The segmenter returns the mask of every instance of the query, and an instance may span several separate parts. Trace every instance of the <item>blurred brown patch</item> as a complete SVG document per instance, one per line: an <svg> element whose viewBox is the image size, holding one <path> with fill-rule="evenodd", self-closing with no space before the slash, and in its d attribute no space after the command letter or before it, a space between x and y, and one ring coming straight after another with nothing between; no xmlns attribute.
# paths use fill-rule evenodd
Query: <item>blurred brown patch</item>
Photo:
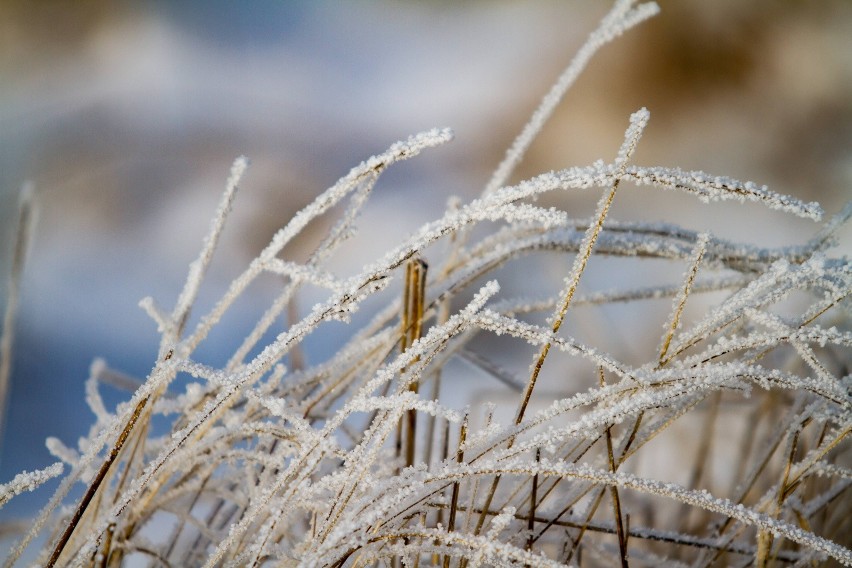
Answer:
<svg viewBox="0 0 852 568"><path fill-rule="evenodd" d="M26 0L8 0L3 2L3 15L0 19L0 59L4 66L21 65L38 58L47 58L65 53L78 48L83 44L98 30L112 22L124 6L123 2L113 2L105 0L51 0L34 2Z"/></svg>

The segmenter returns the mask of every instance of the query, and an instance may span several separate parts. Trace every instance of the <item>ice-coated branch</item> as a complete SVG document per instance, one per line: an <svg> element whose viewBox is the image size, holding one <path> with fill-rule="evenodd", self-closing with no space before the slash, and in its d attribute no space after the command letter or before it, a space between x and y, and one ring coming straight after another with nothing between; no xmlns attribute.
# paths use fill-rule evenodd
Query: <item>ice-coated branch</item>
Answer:
<svg viewBox="0 0 852 568"><path fill-rule="evenodd" d="M34 490L45 482L62 474L64 470L63 465L60 461L46 468L30 472L23 472L16 475L12 481L4 484L0 484L0 508L4 505L13 497L21 493Z"/></svg>

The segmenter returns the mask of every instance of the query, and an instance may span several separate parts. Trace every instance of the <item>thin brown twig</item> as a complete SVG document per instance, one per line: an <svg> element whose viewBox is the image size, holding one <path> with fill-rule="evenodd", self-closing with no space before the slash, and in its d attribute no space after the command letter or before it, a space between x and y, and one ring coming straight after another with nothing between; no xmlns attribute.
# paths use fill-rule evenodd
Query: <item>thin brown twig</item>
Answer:
<svg viewBox="0 0 852 568"><path fill-rule="evenodd" d="M625 160L608 193L604 195L598 203L596 220L585 235L579 252L574 264L562 302L553 320L551 330L554 336L559 332L588 261L591 256L594 245L602 229L603 223L611 206L620 183L621 175L626 167ZM535 360L532 372L524 390L514 421L517 426L522 422L543 365L552 345L551 341L547 341L542 346ZM500 482L501 476L497 475L492 482L483 509L487 510L490 506ZM485 521L485 516L481 515L478 519L474 534L479 534ZM514 443L515 437L511 437L508 442L509 449ZM631 154L635 143L627 155Z"/></svg>
<svg viewBox="0 0 852 568"><path fill-rule="evenodd" d="M55 565L75 530L83 515L96 494L111 467L116 460L143 410L150 399L146 397L139 401L132 414L91 483L59 539L46 565L49 568Z"/></svg>
<svg viewBox="0 0 852 568"><path fill-rule="evenodd" d="M622 568L628 568L627 553L627 534L623 526L621 506L619 494L617 486L611 485L610 490L613 507L613 512L616 524L616 529L619 545L620 560ZM606 442L609 465L612 473L616 473L617 468L613 450L611 426L607 426L606 431ZM602 367L598 367L599 379L601 387L606 386L604 371Z"/></svg>
<svg viewBox="0 0 852 568"><path fill-rule="evenodd" d="M447 531L451 532L455 530L455 523L458 505L460 486L460 482L453 482L449 516L447 527ZM464 460L464 444L467 436L468 420L468 416L466 412L461 425L456 459L457 463L462 463ZM445 555L443 559L443 568L449 568L450 559L449 555Z"/></svg>
<svg viewBox="0 0 852 568"><path fill-rule="evenodd" d="M529 532L526 544L526 550L532 551L535 540L534 536L536 508L537 505L539 477L538 472L533 476L530 499L530 513L529 513L527 529ZM536 447L536 463L540 462L541 454L541 449Z"/></svg>

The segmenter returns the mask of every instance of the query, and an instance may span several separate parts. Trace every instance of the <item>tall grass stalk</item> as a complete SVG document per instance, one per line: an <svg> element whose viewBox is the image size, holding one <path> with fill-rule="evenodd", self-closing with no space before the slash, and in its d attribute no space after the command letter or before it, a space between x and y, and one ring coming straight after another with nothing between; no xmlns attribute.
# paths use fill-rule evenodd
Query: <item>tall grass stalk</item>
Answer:
<svg viewBox="0 0 852 568"><path fill-rule="evenodd" d="M203 245L172 310L160 309L150 297L140 303L158 325L162 340L152 371L128 401L109 411L100 397L98 386L116 373L96 361L87 384L87 399L97 422L76 451L51 438L48 445L60 462L0 486L0 503L67 470L55 494L9 554L5 566L13 566L41 532L52 531L38 561L45 566L121 566L138 560L152 566L480 566L811 565L827 560L852 565L849 435L852 430L850 304L852 264L830 254L836 232L852 214L852 206L825 222L813 239L799 246L773 248L737 243L675 225L615 220L608 214L622 186L646 186L685 193L700 201L748 201L821 223L822 209L749 182L679 168L634 165L632 157L651 114L643 108L629 118L623 143L613 162L566 168L508 186L513 171L568 88L600 47L657 12L656 4L618 0L549 92L476 200L449 207L442 217L415 230L352 277L335 275L330 261L342 243L357 236L357 220L382 172L394 164L452 140L449 129L434 129L409 137L357 166L279 229L206 314L191 314L248 162L237 159ZM603 344L592 344L564 333L563 324L595 316L592 307L665 301L669 315L634 333L659 339L644 364L635 365ZM201 360L198 349L256 281L267 274L279 278L281 287L251 330L217 368ZM543 255L567 266L561 292L549 298L518 298L502 291L495 276ZM300 344L332 320L349 323L349 341L322 361L307 362ZM302 263L287 259L287 246L305 227L337 206L341 216ZM600 190L597 208L589 219L534 204L542 194ZM682 277L650 288L635 285L628 274L638 264L669 262L685 271ZM625 264L614 289L587 291L586 268L606 257ZM513 399L458 401L458 384L494 378ZM495 360L487 339L497 337L533 364L525 371ZM373 296L382 305L365 324L353 323L352 314ZM324 290L326 298L302 313L297 294L304 289ZM560 379L560 394L538 388L546 374ZM697 425L698 437L685 442L674 433ZM85 487L78 502L67 502L74 484ZM163 417L170 426L165 434L152 425ZM733 436L726 420L744 424ZM711 306L698 316L689 307Z"/></svg>

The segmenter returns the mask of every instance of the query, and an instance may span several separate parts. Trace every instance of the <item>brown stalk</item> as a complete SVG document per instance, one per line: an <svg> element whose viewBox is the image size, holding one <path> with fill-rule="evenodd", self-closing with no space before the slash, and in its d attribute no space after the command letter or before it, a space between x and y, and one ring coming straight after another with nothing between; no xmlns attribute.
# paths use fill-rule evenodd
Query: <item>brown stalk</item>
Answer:
<svg viewBox="0 0 852 568"><path fill-rule="evenodd" d="M593 503L590 505L589 510L584 521L580 526L580 530L566 559L565 564L571 564L571 560L573 556L577 551L581 541L604 495L605 491L601 490L597 494Z"/></svg>
<svg viewBox="0 0 852 568"><path fill-rule="evenodd" d="M539 479L538 472L533 476L530 500L530 512L528 518L528 526L527 526L529 533L526 545L526 550L531 551L535 540L534 536L536 508L537 502L537 496ZM540 463L541 452L541 448L536 448L536 463Z"/></svg>
<svg viewBox="0 0 852 568"><path fill-rule="evenodd" d="M553 526L560 526L557 521L569 512L576 504L581 499L593 488L591 486L580 493L573 499L565 504L558 514L556 514L551 521L546 522L544 527L533 537L533 542L539 540ZM586 446L580 454L572 461L576 463L583 457L600 438L597 438L590 443L585 441L579 442L567 453L565 458L579 448L584 442ZM565 479L560 477L554 480L550 487L546 489L541 497L540 501L544 501L557 487Z"/></svg>
<svg viewBox="0 0 852 568"><path fill-rule="evenodd" d="M146 397L138 403L127 423L117 439L86 492L59 539L46 565L48 568L52 568L56 563L74 532L83 515L96 494L111 467L116 460L143 410L150 399Z"/></svg>
<svg viewBox="0 0 852 568"><path fill-rule="evenodd" d="M788 424L783 424L781 428L778 428L779 433L765 451L762 458L745 483L742 483L740 491L731 500L738 503L743 503L745 498L757 482L760 474L766 470L772 457L776 452L778 447L785 438L784 434L787 430ZM716 537L720 537L726 533L734 524L734 518L728 517L721 524L715 532ZM696 563L697 566L707 566L715 562L726 549L720 547L712 557L704 559L703 564ZM729 542L736 536L730 534L727 538Z"/></svg>
<svg viewBox="0 0 852 568"><path fill-rule="evenodd" d="M838 434L834 439L824 446L820 447L818 453L810 457L809 460L811 466L819 460L845 439L852 431L852 426L848 425L842 430ZM786 498L797 486L802 480L809 470L809 467L802 467L799 472L788 481L786 487L783 497Z"/></svg>
<svg viewBox="0 0 852 568"><path fill-rule="evenodd" d="M616 485L611 485L610 490L613 508L614 517L616 522L616 529L619 545L620 560L622 568L628 568L627 553L627 535L623 526L621 506L618 489ZM616 462L614 457L611 430L611 426L606 427L606 442L608 458L611 471L615 473L617 469ZM603 387L606 385L603 367L598 367L600 385Z"/></svg>
<svg viewBox="0 0 852 568"><path fill-rule="evenodd" d="M141 424L140 428L133 431L131 435L134 439L131 447L125 442L125 453L129 452L129 456L125 460L125 466L112 491L114 504L128 480L134 459L140 447L140 443L144 443L150 418L150 405L146 409L146 414L136 421ZM104 559L105 565L119 565L125 551L123 547L119 546L113 547L115 543L125 543L137 525L137 520L127 524L121 534L116 534L116 526L114 522L110 524L105 532L101 546L101 555ZM104 497L103 492L100 492L89 506L89 510L98 510ZM109 485L110 481L106 479L100 484L105 487Z"/></svg>
<svg viewBox="0 0 852 568"><path fill-rule="evenodd" d="M641 118L633 122L638 113L631 117L631 128L638 128L630 136L630 129L620 150L617 163L619 167L609 192L598 201L594 224L589 227L582 240L569 277L570 279L561 305L554 317L551 331L555 336L561 327L588 261L613 201L621 180L626 171L627 164L635 149L643 127ZM551 342L547 341L542 347L534 363L533 370L525 388L515 419L516 426L522 422L540 372L551 346ZM490 506L501 478L498 474L492 482L483 510L487 511ZM479 516L474 534L479 534L485 521L485 514ZM513 446L515 438L511 437L508 442L508 449ZM645 120L647 120L647 111L645 111Z"/></svg>
<svg viewBox="0 0 852 568"><path fill-rule="evenodd" d="M411 327L411 315L410 308L412 292L412 265L409 261L405 266L405 272L400 319L401 330L400 331L400 352L404 353L408 347L408 342L409 330ZM398 425L395 447L397 459L401 457L403 450L403 428L406 421L401 418Z"/></svg>
<svg viewBox="0 0 852 568"><path fill-rule="evenodd" d="M408 331L408 348L421 337L422 333L425 299L425 287L427 266L425 262L418 258L413 258L407 263L411 268L411 280L412 292L408 308L410 312L410 327ZM415 453L417 413L416 409L409 409L407 413L406 466L414 465ZM419 389L419 380L413 380L408 388L410 392L417 394Z"/></svg>
<svg viewBox="0 0 852 568"><path fill-rule="evenodd" d="M363 472L358 479L349 489L341 489L338 494L334 504L326 517L327 523L324 530L319 534L322 539L331 531L339 519L355 491L357 485L367 472ZM384 438L379 443L383 443L388 438ZM378 529L379 524L374 530Z"/></svg>
<svg viewBox="0 0 852 568"><path fill-rule="evenodd" d="M779 487L774 509L772 514L777 515L780 511L783 505L785 498L785 493L798 445L798 439L801 430L798 427L793 433L789 451L786 459L782 482ZM760 568L766 568L774 538L771 532L765 531L759 531L757 539L758 547L755 565Z"/></svg>
<svg viewBox="0 0 852 568"><path fill-rule="evenodd" d="M615 465L616 469L645 444L653 439L660 433L670 426L679 415L663 424L656 430L646 437L643 442L639 447L632 447L637 437L644 413L641 413L633 423L631 431L625 444ZM556 521L566 514L576 503L580 499L590 492L595 487L590 487L584 491L573 501L565 505L561 511L554 518ZM544 528L534 537L534 540L541 538L547 530L553 526L561 526L556 522L548 522ZM585 448L581 454L574 459L575 463L589 450L594 442ZM605 488L599 488L598 493L595 499L600 499L605 491ZM551 492L562 480L558 479L550 488L547 493ZM698 400L690 405L691 407L697 404L701 401ZM625 535L630 534L625 529Z"/></svg>
<svg viewBox="0 0 852 568"><path fill-rule="evenodd" d="M584 238L565 295L551 327L552 334L556 335L561 327L588 261L591 255L593 247L602 229L603 223L614 199L623 171L615 179L609 192L599 201L596 221ZM544 362L551 347L551 342L547 341L542 347L535 361L533 370L525 388L515 419L516 426L522 422ZM496 475L489 490L483 509L487 511L490 507L502 476ZM485 521L484 513L478 519L474 534L479 534ZM511 437L508 442L508 449L513 446L515 438Z"/></svg>
<svg viewBox="0 0 852 568"><path fill-rule="evenodd" d="M715 550L749 556L754 556L756 548L740 543L719 544L714 538L700 537L683 533L648 532L647 530L630 528L629 515L625 515L625 532L630 538L669 543L698 549ZM570 520L563 520L536 515L535 522L563 528L585 529L586 532L616 535L616 529L603 523L586 522L582 523ZM793 562L798 559L798 555L791 551L780 551L777 559L787 562ZM528 520L525 515L519 512L514 515L517 520ZM491 510L486 513L492 517L500 512ZM446 504L435 504L430 505L440 508L447 508ZM481 514L481 509L475 509L474 513ZM459 511L465 511L466 507L460 506Z"/></svg>
<svg viewBox="0 0 852 568"><path fill-rule="evenodd" d="M574 541L566 560L568 564L577 550L586 530L598 508L605 492L605 488L598 488L594 501L590 506L589 511L577 537ZM621 453L618 461L614 460L614 455L611 449L611 432L607 428L608 438L608 453L613 456L610 465L613 472L623 463L628 454L629 447L636 438L637 433L642 420L643 414L640 414L635 421L629 437L625 446ZM626 539L622 525L622 538L619 538L620 551L623 537L626 548ZM621 517L619 500L617 518L620 523ZM593 488L591 487L582 494L588 493Z"/></svg>
<svg viewBox="0 0 852 568"><path fill-rule="evenodd" d="M131 415L103 463L88 488L58 541L46 565L48 568L52 568L56 563L74 532L83 515L86 511L106 477L110 469L117 459L138 420L152 398L148 396L138 402ZM175 351L169 350L163 358L163 362L168 361Z"/></svg>
<svg viewBox="0 0 852 568"><path fill-rule="evenodd" d="M105 539L98 558L93 562L93 566L97 566L99 568L106 568L111 560L112 544L112 539L115 527L115 523L111 523L105 532Z"/></svg>
<svg viewBox="0 0 852 568"><path fill-rule="evenodd" d="M716 392L713 396L702 429L704 435L700 440L690 478L686 486L690 488L697 488L705 472L707 463L710 457L712 443L713 437L712 433L718 417L719 409L721 405L721 392ZM681 508L681 513L679 516L682 521L684 527L688 526L688 522L690 513L694 508L684 502Z"/></svg>
<svg viewBox="0 0 852 568"><path fill-rule="evenodd" d="M405 266L405 279L402 303L401 322L401 352L405 352L415 341L421 337L425 299L425 283L427 264L419 258L415 257L408 260ZM404 453L406 466L414 465L417 411L412 409L407 411L403 418L399 422L396 445L397 456L401 457ZM416 394L419 389L419 381L415 380L408 387L409 391Z"/></svg>
<svg viewBox="0 0 852 568"><path fill-rule="evenodd" d="M435 445L435 435L437 423L437 418L433 415L429 415L428 420L428 426L426 438L427 442L424 460L425 464L432 464L432 459L433 449ZM440 366L434 371L432 382L432 391L430 395L430 400L439 400L441 387L442 370ZM437 323L440 325L446 323L449 318L449 303L446 301L442 301L439 306L437 316ZM445 429L445 434L442 438L444 445L442 452L442 460L445 459L448 449L446 445L448 441L447 438L449 430ZM445 426L448 423L444 422Z"/></svg>
<svg viewBox="0 0 852 568"><path fill-rule="evenodd" d="M443 425L441 447L441 462L447 459L449 448L449 422L443 420ZM443 521L444 509L439 507L436 514L437 518L436 524L440 524L443 525ZM437 552L433 554L432 561L433 565L438 565L440 556Z"/></svg>
<svg viewBox="0 0 852 568"><path fill-rule="evenodd" d="M698 269L706 249L707 240L709 238L705 232L699 238L693 251L693 259L683 287L681 296L678 299L678 303L673 314L672 320L663 341L659 357L658 369L664 366L672 359L666 359L666 357L670 344L675 332L679 326L684 307L698 272Z"/></svg>
<svg viewBox="0 0 852 568"><path fill-rule="evenodd" d="M619 459L616 461L613 454L613 461L616 462L614 471L639 448L630 448L636 439L642 420L644 413L640 413L633 425L631 431L625 444L620 453ZM573 502L566 504L554 519L557 520L563 516L583 497L595 487L591 486L581 493ZM643 441L643 445L652 439L663 430L670 426L672 422L667 422L651 435ZM541 538L548 529L554 525L559 526L559 523L554 522L550 522L535 536L535 540ZM598 503L605 492L605 488L599 488L595 498ZM595 504L590 515L587 519L585 524L588 524L598 505ZM592 447L589 445L580 456L575 459L575 463ZM579 544L579 539L582 538L584 531L581 531L576 542L574 543L575 547ZM573 548L568 557L570 559L574 552ZM555 489L555 483L550 490Z"/></svg>
<svg viewBox="0 0 852 568"><path fill-rule="evenodd" d="M459 482L454 482L453 484L449 516L447 527L448 532L455 530L455 523L458 506L458 502L460 486ZM468 416L466 413L460 428L459 441L456 456L457 463L462 463L464 459L464 452L463 448L467 433L468 421ZM445 555L443 561L443 568L449 568L450 559L450 555Z"/></svg>

